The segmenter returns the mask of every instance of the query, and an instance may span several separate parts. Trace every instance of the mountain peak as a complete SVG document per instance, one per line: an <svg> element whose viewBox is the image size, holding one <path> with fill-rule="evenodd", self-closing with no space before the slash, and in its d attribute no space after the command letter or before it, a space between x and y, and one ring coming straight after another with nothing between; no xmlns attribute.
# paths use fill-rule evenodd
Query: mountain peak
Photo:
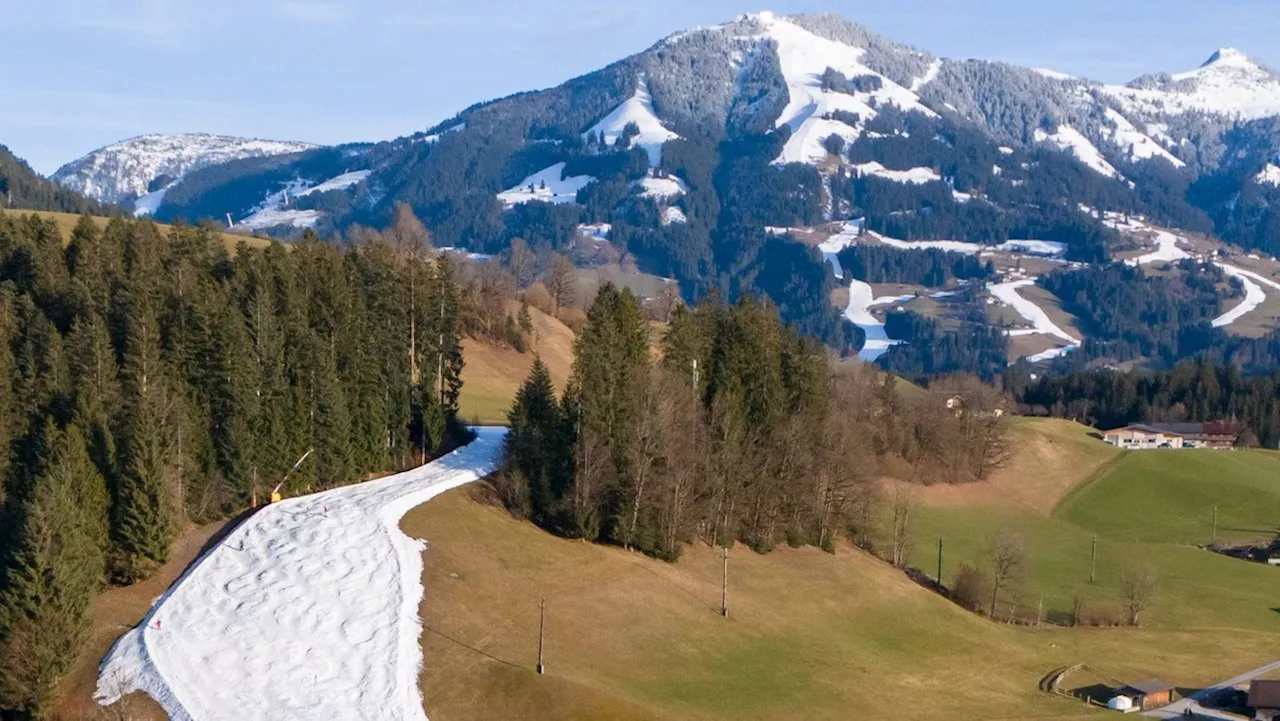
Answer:
<svg viewBox="0 0 1280 721"><path fill-rule="evenodd" d="M1237 64L1248 63L1249 59L1247 55L1238 49L1231 47L1223 47L1215 51L1201 67L1208 67L1213 65L1226 64Z"/></svg>

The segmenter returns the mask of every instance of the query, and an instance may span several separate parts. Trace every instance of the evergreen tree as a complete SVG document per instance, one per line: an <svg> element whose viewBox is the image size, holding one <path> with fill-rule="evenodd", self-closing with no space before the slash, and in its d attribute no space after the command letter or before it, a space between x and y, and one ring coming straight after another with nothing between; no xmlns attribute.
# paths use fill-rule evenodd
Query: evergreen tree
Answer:
<svg viewBox="0 0 1280 721"><path fill-rule="evenodd" d="M528 485L528 512L533 521L542 525L551 525L558 510L558 503L565 487L565 475L569 467L569 454L564 442L564 419L561 407L557 401L551 377L540 357L535 357L531 371L517 392L513 406L508 415L509 429L506 439L507 473L519 473L521 480Z"/></svg>
<svg viewBox="0 0 1280 721"><path fill-rule="evenodd" d="M44 432L51 437L52 455L19 509L15 544L0 586L0 708L35 718L44 717L55 698L56 683L74 661L86 627L85 611L103 581L107 498L104 481L89 458L82 435L74 424L61 434L49 423Z"/></svg>

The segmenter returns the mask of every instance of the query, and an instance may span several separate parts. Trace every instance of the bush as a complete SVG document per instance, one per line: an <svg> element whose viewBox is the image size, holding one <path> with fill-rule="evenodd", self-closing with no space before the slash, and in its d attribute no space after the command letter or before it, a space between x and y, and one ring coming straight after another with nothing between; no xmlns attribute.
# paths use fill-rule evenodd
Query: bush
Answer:
<svg viewBox="0 0 1280 721"><path fill-rule="evenodd" d="M576 334L579 333L586 324L587 318L585 311L579 308L567 307L559 309L558 319Z"/></svg>
<svg viewBox="0 0 1280 721"><path fill-rule="evenodd" d="M526 289L524 293L524 300L531 306L548 315L552 314L554 305L553 300L548 290L544 284L540 282L535 282Z"/></svg>
<svg viewBox="0 0 1280 721"><path fill-rule="evenodd" d="M976 612L982 608L986 594L987 581L983 572L979 568L965 564L962 564L956 576L951 593L953 600L963 607Z"/></svg>

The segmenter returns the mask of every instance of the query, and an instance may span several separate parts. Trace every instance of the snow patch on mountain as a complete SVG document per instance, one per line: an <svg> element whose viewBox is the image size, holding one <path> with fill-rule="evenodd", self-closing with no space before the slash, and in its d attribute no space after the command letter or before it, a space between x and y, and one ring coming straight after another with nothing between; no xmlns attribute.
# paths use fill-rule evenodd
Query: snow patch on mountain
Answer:
<svg viewBox="0 0 1280 721"><path fill-rule="evenodd" d="M1140 160L1161 157L1177 168L1185 167L1186 163L1174 156L1157 142L1142 132L1120 113L1110 108L1105 108L1105 115L1114 127L1102 126L1102 136L1118 145L1131 159Z"/></svg>
<svg viewBox="0 0 1280 721"><path fill-rule="evenodd" d="M893 346L902 342L890 339L885 329L885 324L870 313L869 308L875 305L893 304L914 296L874 298L871 285L855 279L850 281L849 300L844 315L848 320L862 329L865 335L865 342L858 355L861 359L868 362L875 362Z"/></svg>
<svg viewBox="0 0 1280 721"><path fill-rule="evenodd" d="M828 156L823 142L834 133L851 143L860 137L865 122L878 114L874 105L893 104L904 110L914 110L933 116L937 114L921 103L914 93L861 63L865 50L821 37L771 13L752 16L762 31L754 38L775 44L789 99L775 126L789 125L793 133L776 163L809 163L821 161ZM880 90L850 94L824 90L821 77L829 67L847 77L875 76L881 79ZM830 117L836 110L857 114L861 120L857 128Z"/></svg>
<svg viewBox="0 0 1280 721"><path fill-rule="evenodd" d="M1040 306L1020 294L1017 289L1035 285L1037 278L1029 278L993 285L988 288L993 296L1013 309L1034 328L1034 334L1050 335L1066 342L1066 346L1049 350L1027 358L1032 363L1055 358L1068 352L1081 345L1081 340L1073 336L1054 323Z"/></svg>
<svg viewBox="0 0 1280 721"><path fill-rule="evenodd" d="M687 194L687 187L681 179L675 176L655 177L651 175L636 182L636 186L641 190L641 196L661 201Z"/></svg>
<svg viewBox="0 0 1280 721"><path fill-rule="evenodd" d="M1216 52L1200 68L1166 77L1155 83L1137 83L1126 86L1104 85L1102 91L1120 101L1126 110L1155 115L1175 115L1197 112L1209 113L1244 119L1252 119L1280 114L1280 77L1234 48L1223 48Z"/></svg>
<svg viewBox="0 0 1280 721"><path fill-rule="evenodd" d="M944 62L940 58L934 60L927 69L923 76L913 79L912 86L908 89L912 92L915 93L934 80L938 75Z"/></svg>
<svg viewBox="0 0 1280 721"><path fill-rule="evenodd" d="M1246 314L1254 310L1266 300L1266 295L1260 286L1241 269L1227 264L1220 263L1216 264L1229 276L1238 279L1244 287L1246 295L1243 301L1233 308L1212 321L1212 327L1218 328L1230 325Z"/></svg>
<svg viewBox="0 0 1280 721"><path fill-rule="evenodd" d="M1269 184L1275 186L1280 187L1280 167L1275 164L1269 163L1255 178L1258 183L1265 184Z"/></svg>
<svg viewBox="0 0 1280 721"><path fill-rule="evenodd" d="M926 167L918 167L905 170L889 170L877 161L871 161L866 163L857 164L853 166L861 175L870 175L901 183L916 184L923 184L936 181L941 181L941 176L937 171Z"/></svg>
<svg viewBox="0 0 1280 721"><path fill-rule="evenodd" d="M65 187L103 202L116 203L147 195L153 181L165 175L175 180L194 170L238 159L294 153L318 147L308 143L252 139L204 134L164 135L155 134L139 136L104 147L61 167L53 174L52 179Z"/></svg>
<svg viewBox="0 0 1280 721"><path fill-rule="evenodd" d="M287 207L292 200L317 193L346 189L366 180L371 173L371 170L358 170L341 174L317 184L298 178L286 184L284 188L271 194L245 218L236 224L236 228L245 228L255 231L288 226L301 229L315 227L324 214L320 210L310 209L291 209Z"/></svg>
<svg viewBox="0 0 1280 721"><path fill-rule="evenodd" d="M649 155L651 168L661 165L661 147L667 141L678 139L680 136L664 126L654 110L652 98L645 79L641 76L633 96L624 102L590 128L584 136L588 134L602 135L607 143L611 145L622 135L628 124L635 123L640 133L631 140L632 146L643 148Z"/></svg>
<svg viewBox="0 0 1280 721"><path fill-rule="evenodd" d="M1048 143L1070 153L1087 166L1105 176L1115 178L1121 177L1114 167L1106 160L1098 149L1080 132L1068 125L1060 125L1055 133L1050 134L1041 129L1036 129L1034 135L1036 142Z"/></svg>
<svg viewBox="0 0 1280 721"><path fill-rule="evenodd" d="M1063 81L1074 81L1078 79L1074 76L1047 68L1035 68L1034 72L1044 77L1051 79Z"/></svg>
<svg viewBox="0 0 1280 721"><path fill-rule="evenodd" d="M688 222L687 216L682 209L676 206L670 206L663 209L661 217L661 223L665 226L673 224L683 224Z"/></svg>
<svg viewBox="0 0 1280 721"><path fill-rule="evenodd" d="M527 177L517 186L498 194L498 198L507 208L535 200L557 204L571 203L576 202L578 191L595 181L595 177L586 175L566 177L563 176L567 163L560 162Z"/></svg>

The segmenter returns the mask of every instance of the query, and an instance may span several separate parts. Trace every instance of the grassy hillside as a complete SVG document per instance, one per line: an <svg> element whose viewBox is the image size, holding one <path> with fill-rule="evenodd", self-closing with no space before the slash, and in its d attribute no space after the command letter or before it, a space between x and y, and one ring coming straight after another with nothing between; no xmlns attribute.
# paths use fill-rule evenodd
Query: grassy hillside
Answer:
<svg viewBox="0 0 1280 721"><path fill-rule="evenodd" d="M1218 507L1218 540L1245 541L1274 537L1280 530L1280 455L1261 451L1178 450L1127 453L1102 477L1065 498L1054 516L1112 539L1206 545L1212 538L1213 507Z"/></svg>
<svg viewBox="0 0 1280 721"><path fill-rule="evenodd" d="M469 422L474 421L491 424L504 424L519 385L528 375L536 352L547 366L558 389L562 391L569 376L573 360L574 332L558 320L530 307L535 333L530 352L520 353L511 348L469 338L463 340L463 349L465 364L462 374L463 386L459 401L461 417Z"/></svg>
<svg viewBox="0 0 1280 721"><path fill-rule="evenodd" d="M64 238L69 238L71 233L81 216L67 213L39 211L12 210L8 212L20 215L33 214L56 222ZM239 242L245 242L252 247L264 247L271 243L269 239L261 238L254 236L226 233L219 233L229 251L233 251ZM100 229L105 227L111 218L100 216L93 216L93 219ZM171 226L157 223L162 232L167 232Z"/></svg>
<svg viewBox="0 0 1280 721"><path fill-rule="evenodd" d="M1197 685L1270 660L1280 629L1265 590L1273 570L1209 556L1197 567L1194 550L1174 549L1189 570L1243 567L1236 585L1255 589L1228 608L1219 603L1226 592L1200 599L1204 615L1194 625L1172 611L1141 630L1025 629L996 624L963 611L866 554L842 546L832 555L813 549L781 549L763 556L736 547L730 561L730 618L719 617L720 554L702 546L692 548L678 564L666 564L618 549L555 538L473 499L477 489L463 489L413 511L402 524L409 533L427 538L423 645L427 660L421 677L427 712L432 721L541 720L735 719L960 718L1010 719L1082 717L1081 705L1038 692L1037 682L1052 669L1081 661L1125 678L1160 676L1180 685ZM535 675L539 597L548 602L546 676ZM1065 523L1040 521L1048 531L1037 539L1049 544L1076 539ZM1249 619L1234 618L1246 606Z"/></svg>

